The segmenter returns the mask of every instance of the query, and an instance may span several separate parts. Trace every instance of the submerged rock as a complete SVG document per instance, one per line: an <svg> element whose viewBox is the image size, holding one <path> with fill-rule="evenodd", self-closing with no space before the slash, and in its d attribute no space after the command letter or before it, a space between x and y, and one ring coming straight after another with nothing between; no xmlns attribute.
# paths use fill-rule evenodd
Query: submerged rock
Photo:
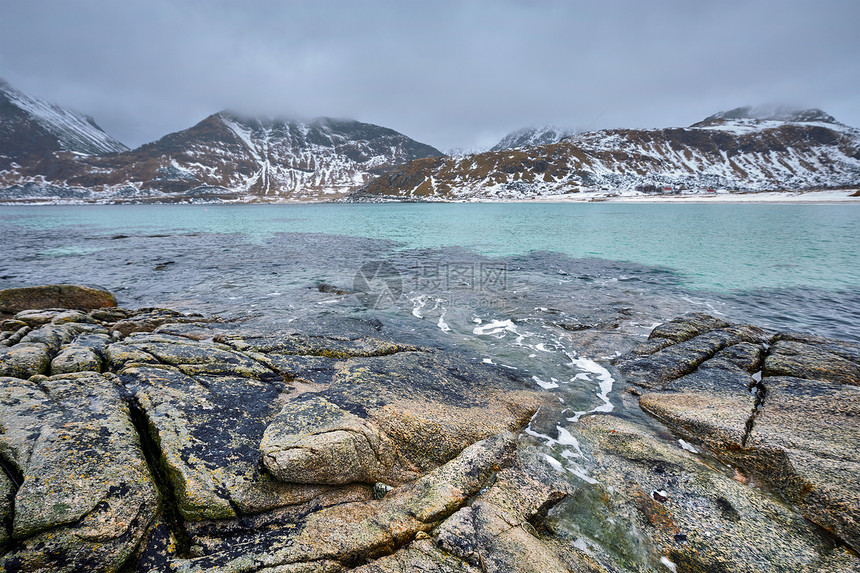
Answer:
<svg viewBox="0 0 860 573"><path fill-rule="evenodd" d="M675 320L673 328L656 328L650 342L619 361L618 366L631 384L650 390L640 396L640 406L684 437L704 444L720 458L776 489L785 499L799 507L804 516L860 551L860 455L855 444L860 443L860 375L860 345L793 334L765 334L748 326L726 326L694 316ZM684 337L663 337L663 332L685 332ZM727 333L744 335L727 337Z"/></svg>

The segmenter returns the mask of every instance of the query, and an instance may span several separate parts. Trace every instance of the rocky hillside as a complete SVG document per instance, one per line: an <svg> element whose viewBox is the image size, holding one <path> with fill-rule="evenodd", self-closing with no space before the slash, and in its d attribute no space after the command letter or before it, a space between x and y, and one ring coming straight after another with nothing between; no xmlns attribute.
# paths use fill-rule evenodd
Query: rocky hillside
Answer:
<svg viewBox="0 0 860 573"><path fill-rule="evenodd" d="M111 153L124 151L128 148L105 133L92 118L26 95L14 89L0 78L0 170L7 170L17 165L43 160L50 157L56 152L67 152L86 155Z"/></svg>
<svg viewBox="0 0 860 573"><path fill-rule="evenodd" d="M202 199L254 200L315 200L339 197L395 166L420 158L442 155L438 150L415 141L391 129L350 120L320 118L305 122L284 119L248 118L226 111L214 114L188 129L170 134L157 141L129 151L89 123L91 131L103 137L102 145L98 147L95 134L88 140L70 128L52 139L45 134L60 132L59 128L36 131L41 125L37 111L43 109L59 110L53 115L65 117L61 109L42 104L0 110L9 149L7 163L0 168L0 200L29 200L48 199L96 201L127 200L149 200L172 201ZM27 138L28 128L35 134Z"/></svg>
<svg viewBox="0 0 860 573"><path fill-rule="evenodd" d="M504 137L495 145L489 151L496 151L556 143L567 137L574 135L574 131L562 129L554 126L547 126L538 128L529 127L517 130L508 134Z"/></svg>
<svg viewBox="0 0 860 573"><path fill-rule="evenodd" d="M539 195L558 195L591 191L604 191L624 194L658 192L691 192L718 189L735 191L788 190L853 186L860 184L860 130L843 125L819 109L764 115L748 107L716 114L687 128L649 129L616 129L582 133L553 144L493 151L456 158L419 160L386 174L353 194L351 200L415 199L450 200L521 198Z"/></svg>

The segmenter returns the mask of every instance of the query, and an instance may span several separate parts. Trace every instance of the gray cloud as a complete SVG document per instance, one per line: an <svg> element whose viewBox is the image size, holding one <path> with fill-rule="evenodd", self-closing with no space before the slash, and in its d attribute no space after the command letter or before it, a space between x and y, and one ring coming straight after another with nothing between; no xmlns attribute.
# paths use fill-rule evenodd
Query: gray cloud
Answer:
<svg viewBox="0 0 860 573"><path fill-rule="evenodd" d="M860 37L856 33L860 4L856 0L710 1L650 0L608 0L602 3L540 0L390 1L252 1L84 0L77 2L33 0L4 6L0 29L0 75L22 91L89 113L107 131L132 147L186 127L225 107L248 113L308 117L323 115L355 118L391 127L438 148L490 144L517 127L550 123L576 128L685 126L717 111L748 104L783 104L822 108L844 123L860 126L856 95L860 86Z"/></svg>

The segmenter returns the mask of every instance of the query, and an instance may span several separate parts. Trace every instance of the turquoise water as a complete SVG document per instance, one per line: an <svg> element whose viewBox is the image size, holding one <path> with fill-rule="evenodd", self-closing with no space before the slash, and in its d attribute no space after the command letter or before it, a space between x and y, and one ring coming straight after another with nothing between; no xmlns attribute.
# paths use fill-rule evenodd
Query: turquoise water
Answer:
<svg viewBox="0 0 860 573"><path fill-rule="evenodd" d="M802 287L829 289L853 288L860 285L860 205L537 204L511 204L392 204L374 205L162 206L3 207L0 217L7 233L14 229L56 230L58 243L53 249L60 254L93 247L75 243L72 235L65 245L61 237L65 229L88 230L95 235L178 233L239 234L245 242L262 244L281 232L318 233L398 241L401 249L460 247L491 257L522 255L537 251L557 252L576 258L591 257L673 269L688 288L718 291Z"/></svg>

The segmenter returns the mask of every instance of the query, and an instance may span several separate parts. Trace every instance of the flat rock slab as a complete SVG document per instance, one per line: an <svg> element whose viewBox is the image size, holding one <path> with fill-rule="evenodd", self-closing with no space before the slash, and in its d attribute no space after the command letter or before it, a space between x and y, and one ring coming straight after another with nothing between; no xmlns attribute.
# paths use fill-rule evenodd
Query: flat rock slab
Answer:
<svg viewBox="0 0 860 573"><path fill-rule="evenodd" d="M753 333L765 334L749 326L730 326L696 315L676 319L669 327L657 327L648 343L617 361L629 384L645 389L639 400L641 407L687 438L707 446L715 454L775 488L807 517L856 549L860 549L860 458L856 445L860 442L860 346L852 343L790 333L771 333L756 344ZM726 332L744 333L743 340L733 339L721 346L712 342Z"/></svg>
<svg viewBox="0 0 860 573"><path fill-rule="evenodd" d="M0 313L7 314L14 314L24 310L57 308L89 310L107 307L117 307L117 301L113 294L104 290L90 287L75 285L45 285L40 286L0 290Z"/></svg>

